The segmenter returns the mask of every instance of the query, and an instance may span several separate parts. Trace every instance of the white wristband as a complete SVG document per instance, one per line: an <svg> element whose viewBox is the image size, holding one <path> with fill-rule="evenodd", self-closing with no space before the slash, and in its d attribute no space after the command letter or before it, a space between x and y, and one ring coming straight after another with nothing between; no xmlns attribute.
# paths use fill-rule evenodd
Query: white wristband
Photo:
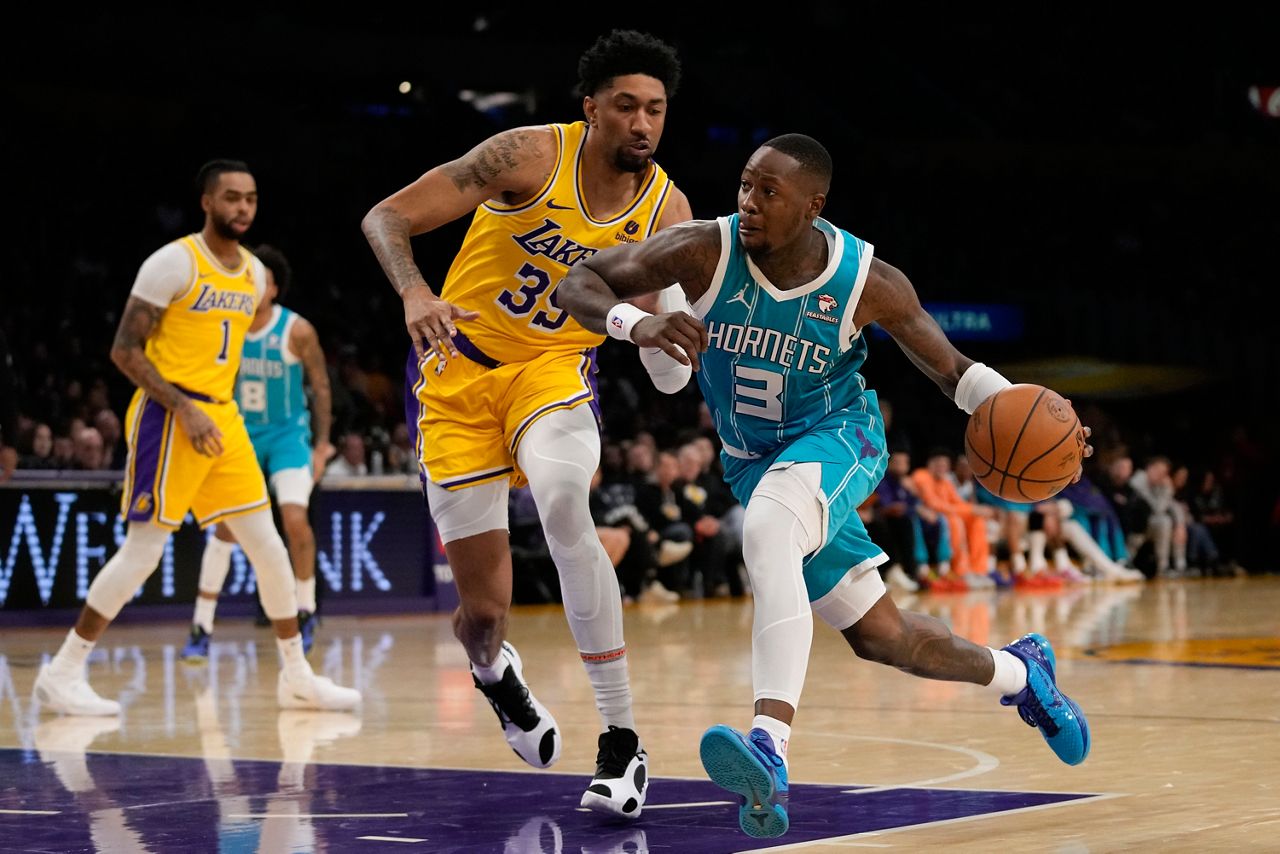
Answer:
<svg viewBox="0 0 1280 854"><path fill-rule="evenodd" d="M954 397L957 406L970 414L990 396L1010 386L1010 382L998 372L982 363L974 363L964 373L958 383Z"/></svg>
<svg viewBox="0 0 1280 854"><path fill-rule="evenodd" d="M636 323L645 318L653 316L651 314L629 303L621 302L614 306L608 313L606 321L606 328L608 335L616 339L631 342L631 332Z"/></svg>

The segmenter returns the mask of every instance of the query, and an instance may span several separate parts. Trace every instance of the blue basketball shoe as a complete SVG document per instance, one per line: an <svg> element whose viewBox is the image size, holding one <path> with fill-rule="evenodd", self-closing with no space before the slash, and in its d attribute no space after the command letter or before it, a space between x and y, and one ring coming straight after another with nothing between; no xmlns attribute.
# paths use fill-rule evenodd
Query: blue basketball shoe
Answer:
<svg viewBox="0 0 1280 854"><path fill-rule="evenodd" d="M746 736L729 726L717 725L707 730L701 739L700 754L703 766L711 780L719 786L737 794L740 798L739 823L743 832L755 838L771 838L783 835L789 829L788 806L788 777L784 761L774 750L770 734L756 727Z"/></svg>
<svg viewBox="0 0 1280 854"><path fill-rule="evenodd" d="M193 624L189 637L180 655L182 661L194 663L199 663L208 660L211 639L211 634L198 624Z"/></svg>
<svg viewBox="0 0 1280 854"><path fill-rule="evenodd" d="M298 616L299 629L302 640L304 655L309 654L314 643L316 629L318 622L318 617L314 613L306 611L299 611Z"/></svg>
<svg viewBox="0 0 1280 854"><path fill-rule="evenodd" d="M1031 633L1002 648L1022 660L1027 668L1027 686L1017 694L1000 698L1003 705L1017 706L1019 714L1028 725L1037 727L1055 754L1066 764L1077 765L1084 761L1090 751L1090 735L1088 723L1078 705L1057 689L1056 682L1056 659L1050 642L1039 633Z"/></svg>

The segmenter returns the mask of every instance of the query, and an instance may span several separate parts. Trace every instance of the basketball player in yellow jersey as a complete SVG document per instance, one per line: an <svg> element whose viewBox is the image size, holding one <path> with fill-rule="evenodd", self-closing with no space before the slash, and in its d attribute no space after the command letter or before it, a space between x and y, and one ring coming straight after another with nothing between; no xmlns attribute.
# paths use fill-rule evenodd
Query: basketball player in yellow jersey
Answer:
<svg viewBox="0 0 1280 854"><path fill-rule="evenodd" d="M406 325L417 350L418 447L428 502L456 580L461 603L454 615L455 634L466 649L476 685L490 702L514 751L533 767L549 767L561 753L561 733L549 712L529 693L518 652L504 640L513 585L507 514L508 482L529 482L560 578L567 619L593 686L604 730L599 739L597 771L582 800L583 806L628 819L640 815L647 789L647 756L636 735L623 638L620 592L612 565L598 539L588 508L589 484L600 454L594 383L594 349L604 338L584 329L558 307L554 288L573 264L605 248L642 240L658 230L692 218L687 200L652 159L679 76L679 62L672 47L635 31L616 31L598 40L578 62L585 122L514 129L495 135L459 159L436 167L372 209L362 227L384 270L404 301ZM474 211L473 222L437 298L413 261L410 239ZM651 369L665 376L676 363L664 354L668 363Z"/></svg>
<svg viewBox="0 0 1280 854"><path fill-rule="evenodd" d="M53 659L41 669L33 689L42 706L72 715L116 715L120 703L97 696L85 677L86 658L107 626L156 568L169 535L192 509L202 527L223 521L231 530L254 565L263 609L272 620L284 662L277 684L277 701L284 708L347 710L359 705L361 694L313 673L303 654L293 577L285 547L272 521L265 482L232 393L245 337L266 284L265 267L239 243L256 215L258 192L247 165L238 161L213 161L202 168L197 178L205 220L203 230L166 245L144 261L127 301L111 352L112 360L138 387L125 420L129 447L122 511L129 523L125 541L94 579L78 621Z"/></svg>

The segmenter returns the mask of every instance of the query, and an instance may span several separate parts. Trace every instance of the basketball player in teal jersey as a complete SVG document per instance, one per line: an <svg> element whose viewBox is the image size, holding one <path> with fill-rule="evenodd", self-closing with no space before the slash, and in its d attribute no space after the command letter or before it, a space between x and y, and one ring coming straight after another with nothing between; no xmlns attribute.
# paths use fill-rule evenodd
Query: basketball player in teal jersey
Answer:
<svg viewBox="0 0 1280 854"><path fill-rule="evenodd" d="M276 301L287 293L292 277L292 269L282 251L263 245L253 251L267 270L267 286L245 339L235 395L263 472L267 475L280 515L296 579L300 629L306 653L314 644L316 599L315 586L316 544L307 514L310 496L335 450L330 442L331 394L325 359L314 325ZM228 573L235 539L225 525L219 525L207 543L202 561L193 625L181 658L195 663L208 657L217 598ZM312 389L314 402L309 406L303 379Z"/></svg>
<svg viewBox="0 0 1280 854"><path fill-rule="evenodd" d="M604 251L573 267L558 290L563 306L584 326L692 363L722 441L725 478L745 508L744 555L754 594L753 667L755 717L749 734L715 725L702 736L701 759L712 780L741 797L740 826L749 836L774 837L787 831L787 744L806 671L814 613L841 632L857 655L923 677L987 685L1042 734L1059 758L1074 766L1089 752L1089 729L1080 709L1056 688L1054 652L1046 639L1033 633L997 651L957 637L938 619L897 609L875 568L888 558L869 538L856 511L882 477L888 457L877 400L858 372L868 351L862 331L874 321L891 334L913 362L967 413L1009 382L995 371L960 355L922 306L904 274L873 256L872 246L820 218L833 169L826 149L807 135L790 134L771 140L753 154L742 173L736 214L713 221L690 222L637 244ZM621 300L664 289L675 281L683 285L693 311L651 315Z"/></svg>

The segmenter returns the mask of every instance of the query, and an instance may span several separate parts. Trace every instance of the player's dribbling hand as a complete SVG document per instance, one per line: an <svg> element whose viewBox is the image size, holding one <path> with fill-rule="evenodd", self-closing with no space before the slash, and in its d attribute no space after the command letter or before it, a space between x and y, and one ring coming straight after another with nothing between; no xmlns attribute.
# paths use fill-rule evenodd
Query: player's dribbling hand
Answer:
<svg viewBox="0 0 1280 854"><path fill-rule="evenodd" d="M202 455L214 457L219 456L223 450L220 431L213 420L207 414L188 400L186 405L177 410L176 415L180 425L187 435L196 451Z"/></svg>
<svg viewBox="0 0 1280 854"><path fill-rule="evenodd" d="M677 311L643 318L632 327L631 340L640 347L658 348L681 364L691 366L694 371L700 370L699 353L706 350L708 343L706 328L700 320L682 311Z"/></svg>
<svg viewBox="0 0 1280 854"><path fill-rule="evenodd" d="M1094 452L1093 446L1089 443L1092 433L1091 427L1083 426L1083 431L1085 442L1081 456L1082 461L1092 456ZM1083 475L1083 465L1080 466L1071 482L1073 484L1078 483ZM1070 405L1070 400L1066 399L1067 404Z"/></svg>
<svg viewBox="0 0 1280 854"><path fill-rule="evenodd" d="M420 359L428 346L442 361L459 354L452 342L452 336L457 332L455 321L478 319L478 313L460 308L435 296L426 286L409 288L403 294L406 327L413 342L417 354Z"/></svg>
<svg viewBox="0 0 1280 854"><path fill-rule="evenodd" d="M314 446L312 453L313 483L318 484L322 477L329 461L336 455L336 449L330 442L320 442Z"/></svg>

